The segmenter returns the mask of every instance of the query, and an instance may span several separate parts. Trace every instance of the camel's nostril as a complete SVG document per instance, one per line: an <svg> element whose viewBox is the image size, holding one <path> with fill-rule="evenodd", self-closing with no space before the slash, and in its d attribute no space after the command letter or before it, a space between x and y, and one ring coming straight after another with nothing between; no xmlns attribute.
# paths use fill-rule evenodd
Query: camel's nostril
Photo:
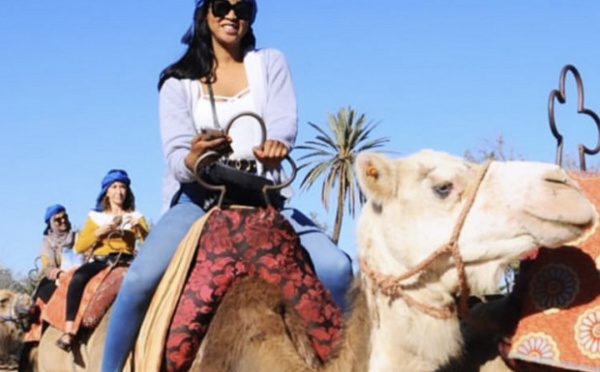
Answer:
<svg viewBox="0 0 600 372"><path fill-rule="evenodd" d="M559 184L567 184L567 179L563 177L563 178L560 179L556 178L546 178L543 180L550 183Z"/></svg>
<svg viewBox="0 0 600 372"><path fill-rule="evenodd" d="M565 172L561 169L559 168L555 168L553 169L548 171L543 174L543 178L545 182L553 183L558 184L569 184L569 178Z"/></svg>
<svg viewBox="0 0 600 372"><path fill-rule="evenodd" d="M577 224L576 226L580 229L584 231L587 231L591 229L595 224L594 220L590 220L589 222Z"/></svg>

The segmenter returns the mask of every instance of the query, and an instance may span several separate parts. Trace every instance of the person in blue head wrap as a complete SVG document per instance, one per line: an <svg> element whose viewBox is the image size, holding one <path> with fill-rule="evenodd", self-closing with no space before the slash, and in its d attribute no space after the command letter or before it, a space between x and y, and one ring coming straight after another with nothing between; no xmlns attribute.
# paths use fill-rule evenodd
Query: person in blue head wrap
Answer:
<svg viewBox="0 0 600 372"><path fill-rule="evenodd" d="M95 208L89 212L87 218L75 244L74 250L78 253L85 253L91 258L76 270L72 277L67 290L65 331L56 343L58 347L66 351L70 351L75 334L74 323L85 287L91 278L117 260L126 264L133 259L137 240L143 241L149 230L143 214L135 210L135 197L130 187L131 181L125 170L113 169L108 172L101 181L101 189L96 200Z"/></svg>
<svg viewBox="0 0 600 372"><path fill-rule="evenodd" d="M105 197L109 187L115 182L119 182L128 188L130 186L131 182L128 175L125 171L117 169L113 169L108 172L101 182L101 189L96 199L96 203L95 210L101 212L105 209L102 202ZM133 193L130 192L131 197L133 198Z"/></svg>
<svg viewBox="0 0 600 372"><path fill-rule="evenodd" d="M121 371L138 333L152 297L179 243L192 225L211 205L211 194L196 183L195 164L210 151L229 155L229 160L245 164L248 172L266 177L277 183L283 180L285 176L280 164L293 148L297 135L297 106L291 74L284 55L276 49L257 49L253 27L259 6L255 0L196 0L192 25L181 39L187 48L182 57L165 68L161 73L158 81L160 130L167 169L163 181L163 215L154 227L126 275L112 310L108 326L102 365L102 372ZM344 295L352 279L352 270L350 258L304 214L294 208L282 208L281 212L297 231L302 245L309 253L318 276L340 306L344 307ZM263 118L266 125L266 142L260 147L260 129L251 117L240 118L227 134L214 135L224 128L229 120L238 114L249 111ZM292 195L290 187L281 190L281 199L289 199ZM168 371L173 365L166 365Z"/></svg>
<svg viewBox="0 0 600 372"><path fill-rule="evenodd" d="M43 232L43 237L40 254L42 269L42 277L32 298L39 298L42 302L47 303L54 292L56 288L55 282L62 273L63 259L64 252L72 250L75 242L76 232L72 228L66 209L62 204L55 204L48 206L43 217L46 226Z"/></svg>

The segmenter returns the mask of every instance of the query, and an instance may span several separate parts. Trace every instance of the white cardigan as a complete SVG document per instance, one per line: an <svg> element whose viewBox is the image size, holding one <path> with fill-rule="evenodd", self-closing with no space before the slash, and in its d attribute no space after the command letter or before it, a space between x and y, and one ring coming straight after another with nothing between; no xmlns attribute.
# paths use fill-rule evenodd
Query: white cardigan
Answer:
<svg viewBox="0 0 600 372"><path fill-rule="evenodd" d="M243 59L249 86L255 103L256 113L264 119L267 129L267 138L281 141L291 150L295 143L297 132L297 104L290 72L284 57L280 51L273 49L262 49L248 52ZM166 167L163 183L163 212L167 210L173 196L181 183L195 182L193 173L185 165L184 160L190 148L191 141L196 133L193 117L194 108L197 102L199 85L188 79L169 78L164 83L159 92L159 107L160 129ZM275 180L281 179L278 170L269 176ZM282 194L287 197L291 197L291 188L282 190Z"/></svg>

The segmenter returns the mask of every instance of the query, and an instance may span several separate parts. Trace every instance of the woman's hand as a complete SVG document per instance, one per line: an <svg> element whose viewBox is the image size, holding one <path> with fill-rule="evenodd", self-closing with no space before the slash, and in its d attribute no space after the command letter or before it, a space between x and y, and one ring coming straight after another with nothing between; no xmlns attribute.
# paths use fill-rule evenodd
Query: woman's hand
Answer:
<svg viewBox="0 0 600 372"><path fill-rule="evenodd" d="M95 234L98 239L102 238L108 235L112 232L117 230L120 225L120 221L116 219L111 222L111 223L101 226L96 229Z"/></svg>
<svg viewBox="0 0 600 372"><path fill-rule="evenodd" d="M46 275L48 279L53 281L58 279L63 272L58 268L55 267L55 268L50 269Z"/></svg>
<svg viewBox="0 0 600 372"><path fill-rule="evenodd" d="M129 226L130 228L134 228L135 226L139 224L139 219L136 218L132 215L128 214L124 216L123 221L123 226Z"/></svg>
<svg viewBox="0 0 600 372"><path fill-rule="evenodd" d="M262 148L256 146L253 150L255 156L257 160L263 164L267 169L271 169L278 168L281 162L288 154L288 149L282 142L275 140L267 140Z"/></svg>
<svg viewBox="0 0 600 372"><path fill-rule="evenodd" d="M196 163L200 157L208 151L215 151L220 154L225 154L231 152L231 137L227 136L217 137L216 138L210 134L200 133L193 138L191 142L191 147L184 161L187 168L193 172L194 172Z"/></svg>

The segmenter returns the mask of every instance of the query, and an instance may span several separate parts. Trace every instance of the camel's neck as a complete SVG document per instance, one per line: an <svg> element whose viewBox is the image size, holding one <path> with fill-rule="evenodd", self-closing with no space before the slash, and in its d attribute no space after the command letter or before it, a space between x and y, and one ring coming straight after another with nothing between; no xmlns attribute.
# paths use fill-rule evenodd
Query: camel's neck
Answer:
<svg viewBox="0 0 600 372"><path fill-rule="evenodd" d="M401 298L390 302L390 298L378 293L372 294L369 282L365 287L368 309L374 317L370 334L372 351L369 360L369 372L389 371L396 370L401 366L403 371L414 372L433 371L453 357L460 353L462 346L462 339L459 328L458 318L442 319L435 318L409 306ZM428 305L440 306L452 301L451 297L444 293L440 293L438 288L429 287L409 292L415 299Z"/></svg>

